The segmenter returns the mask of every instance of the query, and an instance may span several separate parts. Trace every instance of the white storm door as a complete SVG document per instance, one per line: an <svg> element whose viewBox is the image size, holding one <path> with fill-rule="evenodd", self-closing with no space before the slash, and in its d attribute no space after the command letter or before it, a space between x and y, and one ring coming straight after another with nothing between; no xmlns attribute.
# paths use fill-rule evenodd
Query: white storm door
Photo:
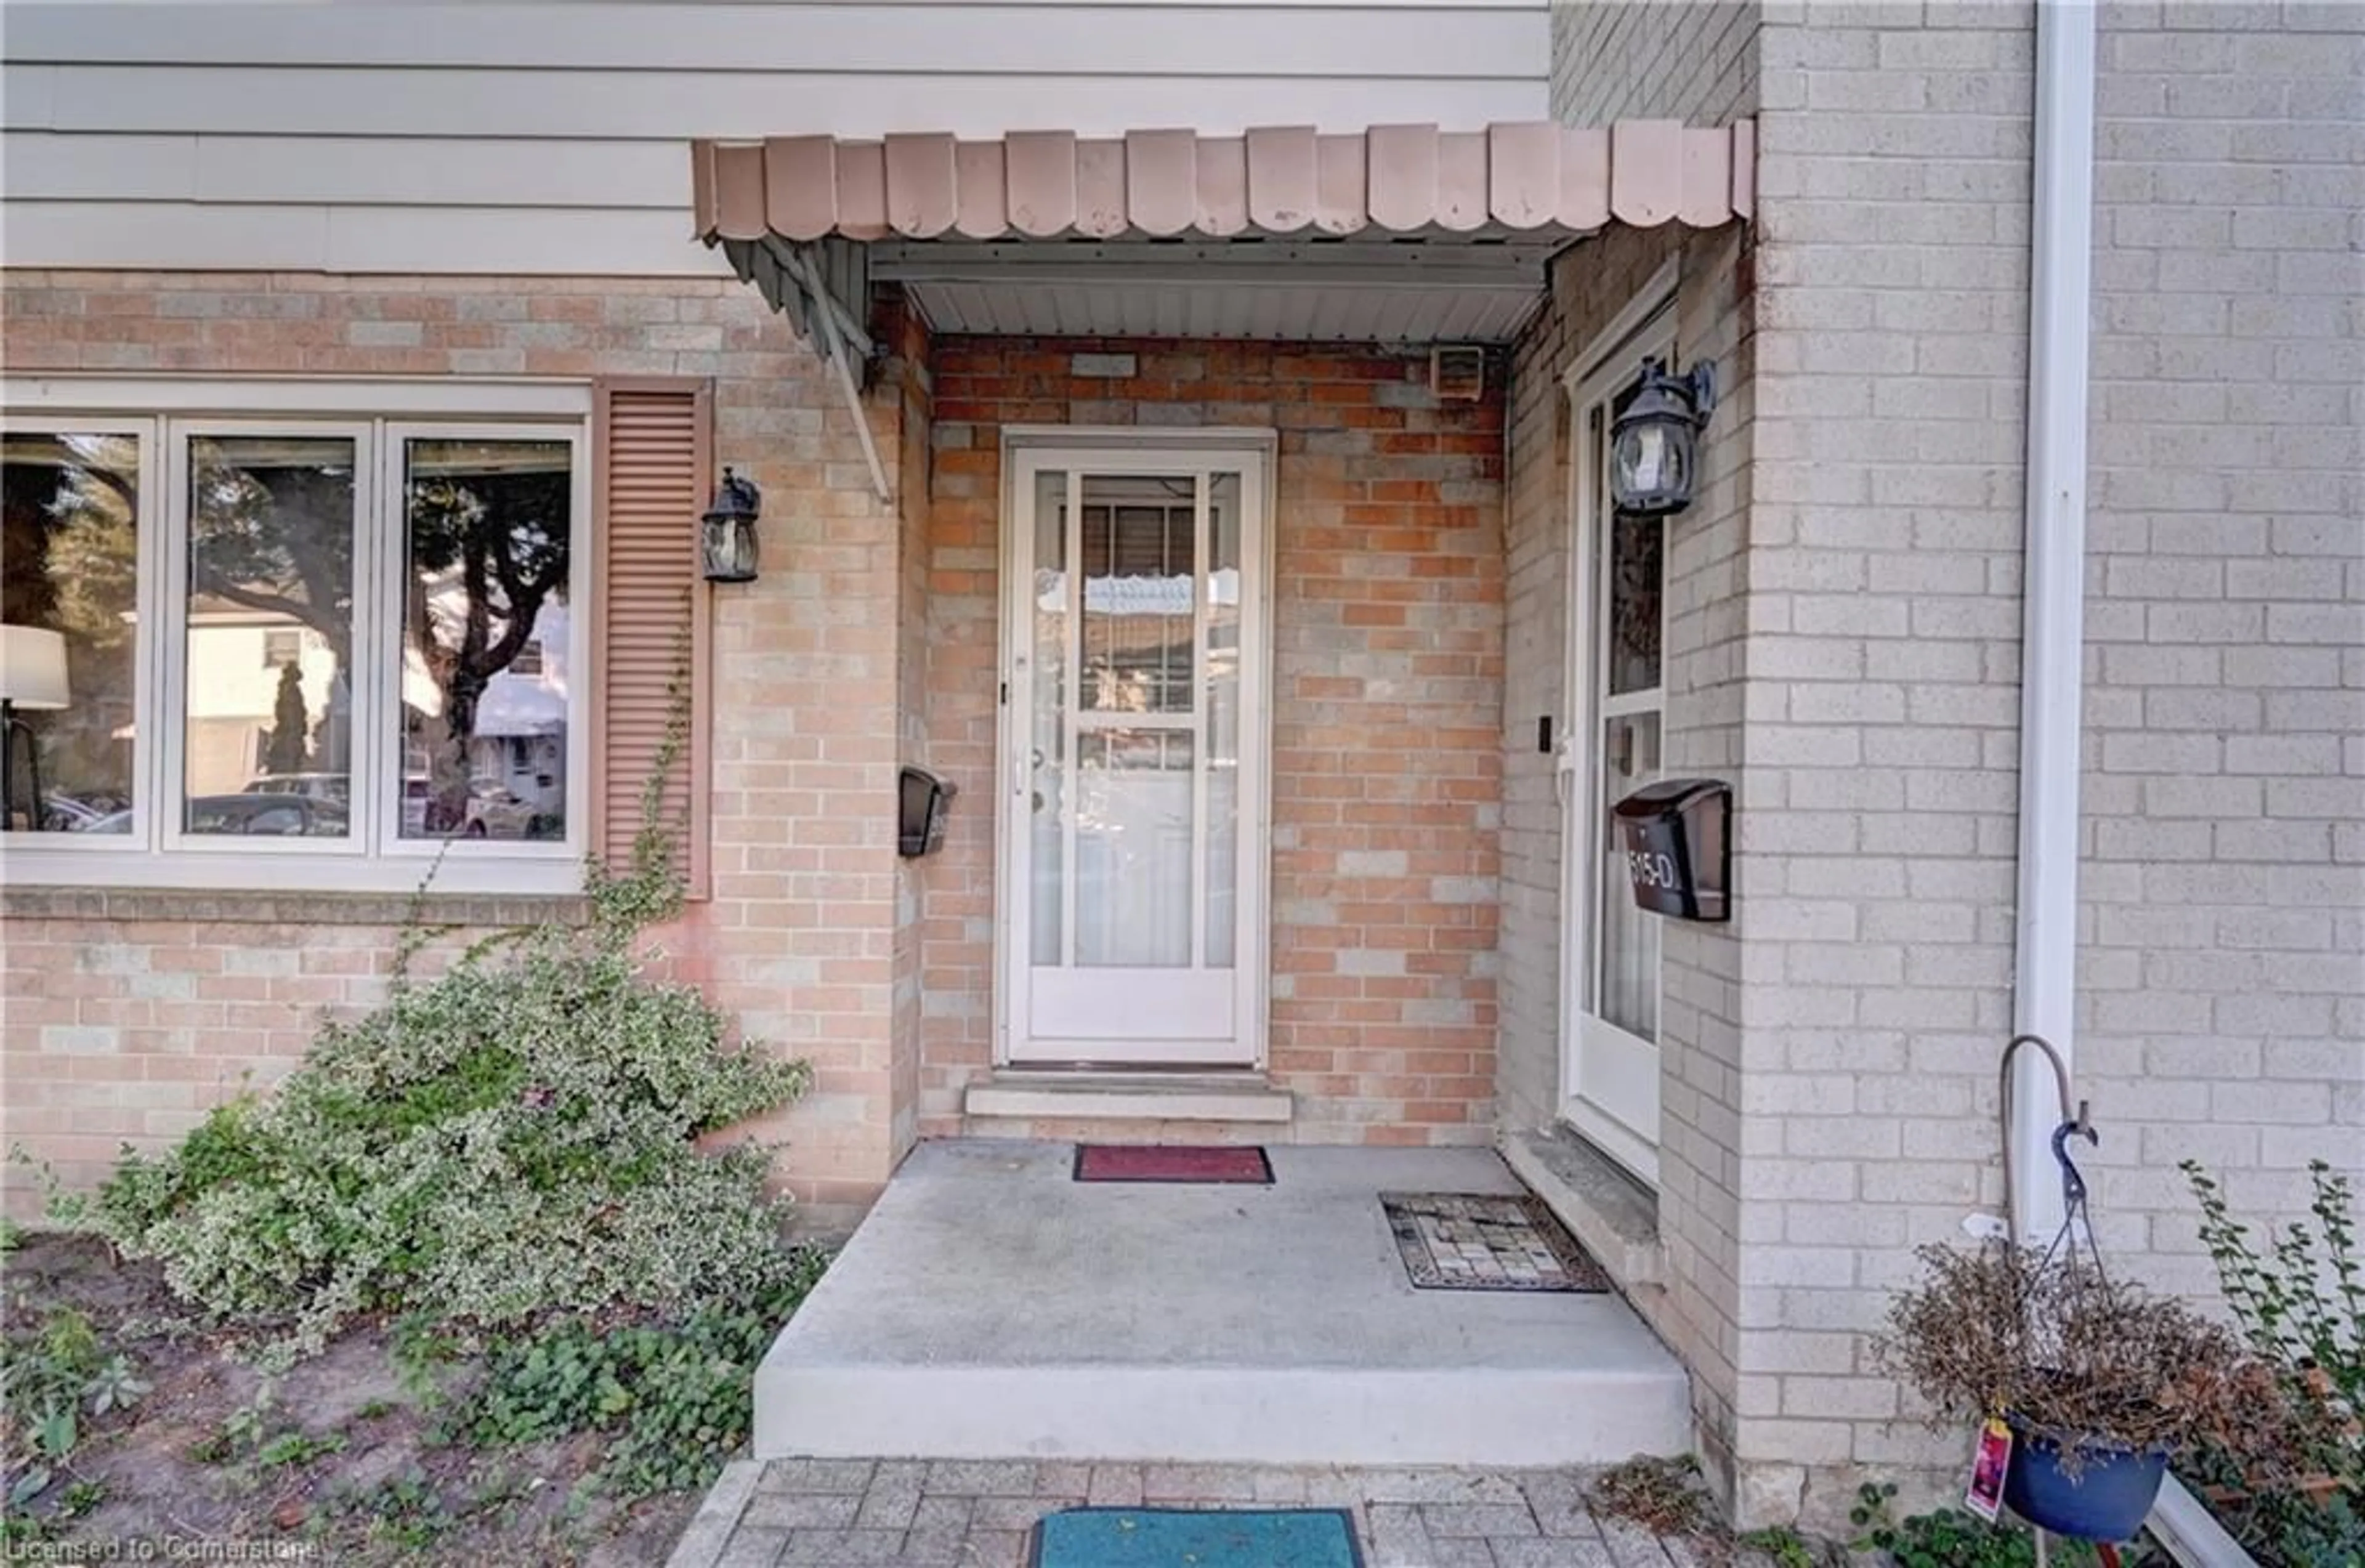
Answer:
<svg viewBox="0 0 2365 1568"><path fill-rule="evenodd" d="M1252 1067L1262 1054L1264 454L1176 445L1163 449L1015 447L1010 452L1003 634L1007 653L1002 851L1004 1059L1012 1062Z"/></svg>
<svg viewBox="0 0 2365 1568"><path fill-rule="evenodd" d="M1564 1116L1572 1127L1645 1182L1656 1186L1661 1118L1661 917L1635 906L1612 807L1617 801L1661 776L1664 720L1665 520L1621 516L1610 503L1608 482L1608 427L1636 390L1640 357L1673 352L1673 310L1667 309L1620 333L1614 359L1571 386L1575 446L1568 683L1570 716L1560 753L1558 784L1564 813L1563 995Z"/></svg>

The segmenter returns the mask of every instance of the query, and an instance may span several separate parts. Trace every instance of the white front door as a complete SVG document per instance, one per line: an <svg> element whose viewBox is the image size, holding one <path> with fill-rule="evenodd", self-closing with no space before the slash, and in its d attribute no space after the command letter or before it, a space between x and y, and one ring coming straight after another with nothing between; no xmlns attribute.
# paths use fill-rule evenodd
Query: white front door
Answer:
<svg viewBox="0 0 2365 1568"><path fill-rule="evenodd" d="M1664 724L1665 521L1620 515L1608 502L1608 426L1636 389L1640 359L1673 351L1672 299L1664 309L1640 308L1605 338L1615 345L1601 364L1571 385L1574 444L1567 728L1560 748L1559 790L1564 812L1563 994L1564 1115L1573 1127L1646 1182L1657 1181L1660 1108L1661 916L1636 908L1610 809L1617 801L1662 775Z"/></svg>
<svg viewBox="0 0 2365 1568"><path fill-rule="evenodd" d="M1124 444L1013 445L1005 452L1003 793L1001 842L1002 1058L1010 1062L1251 1067L1262 1058L1263 987L1266 450L1144 441Z"/></svg>

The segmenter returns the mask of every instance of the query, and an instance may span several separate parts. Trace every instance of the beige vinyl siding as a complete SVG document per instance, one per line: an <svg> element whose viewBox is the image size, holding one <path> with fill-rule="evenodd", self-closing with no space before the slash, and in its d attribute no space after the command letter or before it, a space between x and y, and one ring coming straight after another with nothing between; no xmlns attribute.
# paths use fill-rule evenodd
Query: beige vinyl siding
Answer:
<svg viewBox="0 0 2365 1568"><path fill-rule="evenodd" d="M688 142L691 138L936 130L981 138L1026 129L1072 129L1090 135L1165 125L1223 133L1272 123L1356 131L1372 123L1435 122L1456 129L1544 117L1550 20L1541 0L1336 4L958 4L944 0L748 6L686 4L288 6L10 5L0 32L0 169L12 265L321 269L330 272L708 274L723 263L688 238Z"/></svg>

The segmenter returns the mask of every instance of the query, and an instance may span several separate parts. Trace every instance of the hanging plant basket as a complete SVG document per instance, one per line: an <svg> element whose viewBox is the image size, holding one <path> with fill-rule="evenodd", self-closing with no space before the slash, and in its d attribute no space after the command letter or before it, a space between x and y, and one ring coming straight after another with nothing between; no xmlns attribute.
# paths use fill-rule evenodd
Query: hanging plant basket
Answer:
<svg viewBox="0 0 2365 1568"><path fill-rule="evenodd" d="M2169 1449L2135 1450L2102 1442L2077 1442L2068 1455L2053 1439L2030 1430L2017 1419L2007 1417L2015 1439L2004 1484L2003 1501L2022 1519L2057 1535L2098 1542L2119 1542L2135 1539L2152 1508L2167 1472Z"/></svg>

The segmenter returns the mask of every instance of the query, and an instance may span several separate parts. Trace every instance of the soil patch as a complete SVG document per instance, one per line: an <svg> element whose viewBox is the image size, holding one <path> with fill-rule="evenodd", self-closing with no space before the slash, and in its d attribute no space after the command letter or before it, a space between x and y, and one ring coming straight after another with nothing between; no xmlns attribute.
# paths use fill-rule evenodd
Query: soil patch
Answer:
<svg viewBox="0 0 2365 1568"><path fill-rule="evenodd" d="M662 1562L701 1500L694 1492L622 1502L594 1482L602 1453L597 1435L489 1450L442 1439L437 1428L472 1372L464 1359L426 1385L399 1374L392 1335L384 1322L360 1322L268 1386L230 1336L189 1323L151 1262L118 1263L93 1238L37 1234L4 1260L11 1335L64 1308L85 1314L105 1346L126 1356L151 1389L128 1408L82 1417L78 1442L39 1495L10 1512L7 1561L32 1562L134 1561L335 1564L454 1563L600 1568ZM10 1433L8 1484L23 1476L22 1444ZM12 1427L31 1413L7 1411Z"/></svg>

